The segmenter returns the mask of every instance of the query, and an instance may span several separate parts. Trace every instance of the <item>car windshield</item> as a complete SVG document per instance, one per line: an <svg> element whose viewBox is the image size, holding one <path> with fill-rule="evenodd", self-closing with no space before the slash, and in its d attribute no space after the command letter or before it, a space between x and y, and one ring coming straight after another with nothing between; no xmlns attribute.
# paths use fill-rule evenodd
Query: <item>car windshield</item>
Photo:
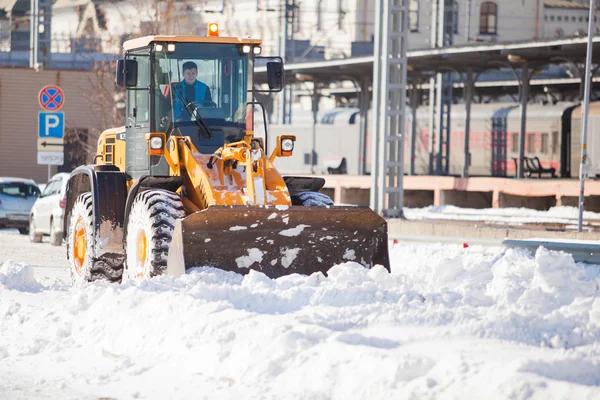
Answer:
<svg viewBox="0 0 600 400"><path fill-rule="evenodd" d="M246 128L246 112L247 92L251 86L249 70L252 66L248 55L241 52L239 46L230 44L198 43L177 43L175 51L169 52L165 50L155 52L154 86L158 92L155 96L156 117L155 126L168 134L170 129L180 127L198 126L198 130L202 136L228 142L241 140Z"/></svg>
<svg viewBox="0 0 600 400"><path fill-rule="evenodd" d="M33 196L37 197L40 193L38 187L30 184L17 182L10 182L6 183L0 183L0 194L11 196L20 197L29 197Z"/></svg>

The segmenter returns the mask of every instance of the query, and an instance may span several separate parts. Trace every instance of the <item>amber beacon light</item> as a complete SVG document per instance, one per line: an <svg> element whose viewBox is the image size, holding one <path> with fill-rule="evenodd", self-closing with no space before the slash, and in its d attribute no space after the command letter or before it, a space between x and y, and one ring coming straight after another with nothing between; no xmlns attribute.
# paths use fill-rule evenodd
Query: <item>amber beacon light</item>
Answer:
<svg viewBox="0 0 600 400"><path fill-rule="evenodd" d="M219 35L219 31L218 24L216 23L209 23L208 26L207 33L208 31L208 36L217 36Z"/></svg>

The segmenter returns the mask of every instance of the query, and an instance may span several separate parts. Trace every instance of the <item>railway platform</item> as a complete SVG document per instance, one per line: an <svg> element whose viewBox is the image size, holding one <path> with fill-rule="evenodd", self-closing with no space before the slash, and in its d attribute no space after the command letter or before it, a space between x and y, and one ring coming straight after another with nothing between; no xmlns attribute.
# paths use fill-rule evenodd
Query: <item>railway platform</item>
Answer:
<svg viewBox="0 0 600 400"><path fill-rule="evenodd" d="M475 177L465 178L442 176L404 176L404 206L413 208L430 206L451 205L467 208L493 208L522 207L540 210L546 210L555 206L577 206L580 188L578 179L538 178L521 179L492 177ZM368 205L372 180L370 176L330 175L322 175L326 182L324 191L331 196L336 204L345 204ZM600 212L600 181L588 180L585 185L585 209L589 211Z"/></svg>

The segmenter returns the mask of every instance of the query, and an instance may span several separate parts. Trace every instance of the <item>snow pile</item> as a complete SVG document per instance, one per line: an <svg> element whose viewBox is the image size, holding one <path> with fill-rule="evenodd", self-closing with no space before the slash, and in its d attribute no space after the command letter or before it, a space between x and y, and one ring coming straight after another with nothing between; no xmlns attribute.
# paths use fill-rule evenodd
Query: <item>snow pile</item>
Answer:
<svg viewBox="0 0 600 400"><path fill-rule="evenodd" d="M164 276L147 281L113 285L99 283L67 291L45 289L31 294L3 290L0 305L0 372L0 393L30 398L241 398L352 399L407 398L595 398L600 395L600 333L599 267L575 264L570 256L541 249L534 255L514 249L495 251L455 246L395 246L391 248L392 273L379 266L369 270L353 261L331 267L326 276L318 272L310 276L292 275L274 279L252 270L245 276L212 268L198 268L179 278ZM24 392L33 386L41 390L35 393ZM249 249L249 261L258 256Z"/></svg>
<svg viewBox="0 0 600 400"><path fill-rule="evenodd" d="M24 291L34 291L39 290L41 286L34 277L33 268L27 265L23 265L10 260L0 264L0 288Z"/></svg>
<svg viewBox="0 0 600 400"><path fill-rule="evenodd" d="M441 206L430 206L422 208L404 208L406 218L413 220L425 220L429 219L444 220L454 220L479 221L519 224L534 223L575 223L578 219L578 208L569 206L553 207L546 211L541 211L525 208L500 208L476 209L462 208L450 205L445 205ZM600 225L600 213L584 211L583 217L585 221L593 220L592 225Z"/></svg>

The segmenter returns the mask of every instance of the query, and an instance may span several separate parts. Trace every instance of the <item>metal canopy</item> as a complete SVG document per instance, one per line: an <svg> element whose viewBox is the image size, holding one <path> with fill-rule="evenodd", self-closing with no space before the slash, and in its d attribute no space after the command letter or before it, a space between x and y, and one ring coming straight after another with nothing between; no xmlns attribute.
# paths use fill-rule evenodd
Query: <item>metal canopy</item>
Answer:
<svg viewBox="0 0 600 400"><path fill-rule="evenodd" d="M498 68L510 64L517 67L526 60L531 68L537 68L550 64L568 61L578 63L584 63L586 55L586 38L567 39L497 44L482 44L422 50L407 51L409 70L425 75L441 71L453 70L459 72L466 72L469 67L475 72ZM317 80L324 82L334 82L344 80L349 78L356 79L372 75L373 67L373 56L345 59L289 64L285 65L286 77L286 82ZM600 36L595 36L593 40L594 50L594 62L600 62ZM266 67L257 67L255 77L258 83L266 81Z"/></svg>

